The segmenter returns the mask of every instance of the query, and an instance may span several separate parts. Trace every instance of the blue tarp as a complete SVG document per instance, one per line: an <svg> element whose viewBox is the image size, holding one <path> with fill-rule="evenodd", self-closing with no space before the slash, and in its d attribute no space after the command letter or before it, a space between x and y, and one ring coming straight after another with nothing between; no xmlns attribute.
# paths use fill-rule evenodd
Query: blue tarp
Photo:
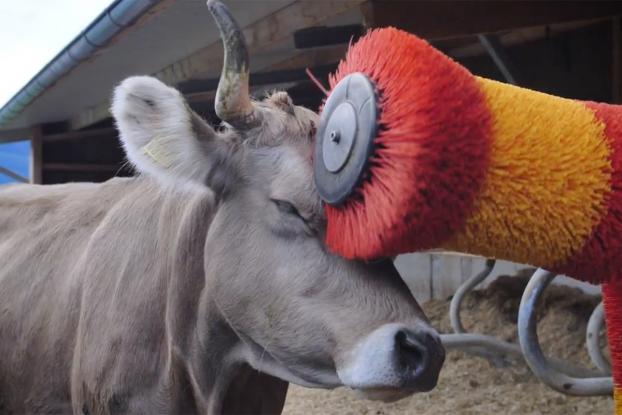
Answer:
<svg viewBox="0 0 622 415"><path fill-rule="evenodd" d="M19 141L7 143L0 143L0 166L4 167L24 177L28 178L29 174L29 163L30 143L28 139L23 141ZM0 184L16 182L11 178L0 173Z"/></svg>

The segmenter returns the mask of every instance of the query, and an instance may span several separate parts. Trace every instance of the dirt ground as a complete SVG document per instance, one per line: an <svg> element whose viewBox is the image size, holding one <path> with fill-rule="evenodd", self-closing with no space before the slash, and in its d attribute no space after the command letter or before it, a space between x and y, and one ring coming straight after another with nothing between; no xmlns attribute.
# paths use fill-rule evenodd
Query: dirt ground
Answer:
<svg viewBox="0 0 622 415"><path fill-rule="evenodd" d="M525 414L613 414L613 400L608 397L576 398L558 393L539 383L521 362L510 367L496 368L483 359L467 355L461 352L449 352L436 389L432 393L416 395L394 403L371 402L358 399L353 392L342 388L331 391L308 389L291 384L284 411L285 415L337 414L344 415L356 414L387 415L500 414L504 415ZM551 286L545 294L540 309L538 332L543 349L549 354L580 364L591 367L584 345L586 323L591 312L598 302L596 298L584 295L578 290L565 287ZM485 290L472 293L464 300L462 318L465 328L472 332L493 334L506 340L516 341L516 319L520 297L527 280L525 276L500 277ZM434 300L424 305L424 310L436 328L443 332L450 332L448 313L449 301Z"/></svg>

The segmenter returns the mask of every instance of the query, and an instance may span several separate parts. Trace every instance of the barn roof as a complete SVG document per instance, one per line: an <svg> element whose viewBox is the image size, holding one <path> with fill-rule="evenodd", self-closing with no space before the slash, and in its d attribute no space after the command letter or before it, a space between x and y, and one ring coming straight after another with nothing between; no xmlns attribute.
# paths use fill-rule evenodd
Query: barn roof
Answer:
<svg viewBox="0 0 622 415"><path fill-rule="evenodd" d="M72 130L82 128L108 117L108 101L113 87L125 77L137 74L152 74L173 85L192 80L217 78L221 68L222 53L217 30L203 0L184 1L164 0L117 0L104 11L13 97L0 111L0 139L16 138L30 126L49 122L68 121ZM292 32L298 28L333 22L340 25L349 22L360 22L362 18L359 9L352 8L362 1L355 0L301 3L294 0L272 0L267 2L259 1L225 1L244 30L250 46L252 71L260 70L298 55L293 41Z"/></svg>
<svg viewBox="0 0 622 415"><path fill-rule="evenodd" d="M113 87L125 77L138 74L151 74L181 89L191 105L211 105L222 60L222 49L216 28L203 0L116 0L50 62L0 110L0 141L33 137L32 126L63 122L62 131L69 132L90 128L109 118L109 100ZM251 56L251 84L255 87L289 87L302 79L306 66L323 72L343 56L352 31L348 31L348 26L397 26L431 39L436 39L562 23L608 18L622 14L622 2L565 3L562 8L557 2L541 2L447 1L387 2L383 0L327 0L319 1L297 0L225 0L245 32ZM335 29L326 31L303 31L323 26Z"/></svg>

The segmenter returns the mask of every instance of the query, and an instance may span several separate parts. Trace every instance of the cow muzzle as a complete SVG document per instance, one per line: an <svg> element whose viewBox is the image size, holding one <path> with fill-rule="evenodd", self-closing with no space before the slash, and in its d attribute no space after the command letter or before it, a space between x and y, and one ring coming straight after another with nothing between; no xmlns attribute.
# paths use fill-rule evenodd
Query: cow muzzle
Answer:
<svg viewBox="0 0 622 415"><path fill-rule="evenodd" d="M381 326L356 344L352 350L347 353L342 365L338 365L337 372L339 377L343 384L360 392L365 398L389 401L397 400L416 392L428 392L436 386L439 374L445 358L445 352L438 335L434 330L423 324L419 324L414 327L393 323Z"/></svg>

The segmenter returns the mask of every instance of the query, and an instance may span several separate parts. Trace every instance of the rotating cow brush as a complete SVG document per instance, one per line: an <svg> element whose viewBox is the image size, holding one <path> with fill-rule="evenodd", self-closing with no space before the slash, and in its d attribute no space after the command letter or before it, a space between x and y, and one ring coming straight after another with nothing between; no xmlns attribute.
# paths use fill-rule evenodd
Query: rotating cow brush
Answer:
<svg viewBox="0 0 622 415"><path fill-rule="evenodd" d="M331 250L348 258L369 259L434 248L442 248L534 265L594 283L602 283L616 395L622 390L622 157L622 107L561 98L477 77L419 38L393 28L373 30L353 45L330 79L331 92L323 106L316 141L314 167L316 187L326 203L327 228L326 243ZM616 399L617 414L622 414L622 401Z"/></svg>

